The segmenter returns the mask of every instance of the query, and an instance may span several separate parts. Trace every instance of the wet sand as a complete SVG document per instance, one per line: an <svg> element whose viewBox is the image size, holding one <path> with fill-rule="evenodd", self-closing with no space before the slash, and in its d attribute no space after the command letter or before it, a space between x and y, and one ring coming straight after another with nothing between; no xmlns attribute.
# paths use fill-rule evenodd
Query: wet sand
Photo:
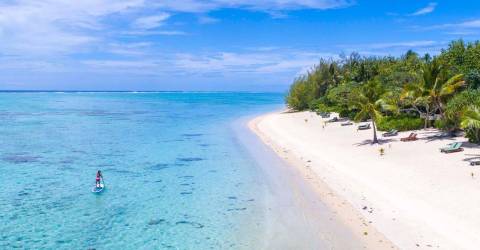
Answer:
<svg viewBox="0 0 480 250"><path fill-rule="evenodd" d="M261 139L246 128L246 122L244 121L234 129L241 144L245 145L245 149L252 155L259 167L259 180L268 187L264 197L264 226L261 231L263 235L257 235L259 249L390 249L394 246L372 227L342 199L336 195L326 186L306 181L310 173L290 166L291 162L281 158L269 147L264 144ZM326 203L325 198L342 206L341 210L331 207ZM255 127L250 122L249 127L255 131Z"/></svg>

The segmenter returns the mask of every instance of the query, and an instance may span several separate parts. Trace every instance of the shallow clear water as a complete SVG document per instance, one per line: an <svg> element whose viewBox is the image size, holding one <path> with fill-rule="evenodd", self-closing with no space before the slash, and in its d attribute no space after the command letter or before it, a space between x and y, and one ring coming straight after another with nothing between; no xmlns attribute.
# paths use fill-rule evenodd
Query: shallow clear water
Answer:
<svg viewBox="0 0 480 250"><path fill-rule="evenodd" d="M231 125L237 118L279 108L282 104L282 94L242 93L0 93L0 181L2 189L0 193L0 248L59 249L202 249L249 248L255 245L255 235L262 230L263 188L255 163L232 132ZM107 189L100 196L91 193L97 169L103 170Z"/></svg>

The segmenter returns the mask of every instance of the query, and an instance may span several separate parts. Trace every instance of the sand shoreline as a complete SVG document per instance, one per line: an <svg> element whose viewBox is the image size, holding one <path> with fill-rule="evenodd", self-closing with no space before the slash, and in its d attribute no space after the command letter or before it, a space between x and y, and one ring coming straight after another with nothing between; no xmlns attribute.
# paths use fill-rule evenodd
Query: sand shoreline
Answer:
<svg viewBox="0 0 480 250"><path fill-rule="evenodd" d="M244 228L248 231L239 232L242 241L248 242L257 249L360 249L364 249L369 245L364 243L363 236L354 235L352 230L339 219L337 214L322 201L318 199L318 193L304 179L303 174L291 167L265 144L257 135L246 126L249 120L254 117L250 117L234 123L234 133L237 140L252 158L255 163L251 165L256 173L256 182L260 185L258 191L263 193L258 212L261 216L253 228L251 222L247 221ZM252 229L257 232L252 235Z"/></svg>
<svg viewBox="0 0 480 250"><path fill-rule="evenodd" d="M476 211L480 204L480 198L474 190L480 190L480 183L476 178L478 170L468 166L467 157L478 155L478 148L467 146L464 152L452 154L441 154L438 149L448 143L465 139L456 138L428 140L426 136L433 135L436 131L419 131L421 141L401 143L398 139L406 135L403 133L379 146L368 143L371 138L371 130L357 132L352 126L344 127L337 123L322 128L324 120L312 112L288 113L277 113L257 117L248 124L250 128L285 161L303 174L305 180L316 189L321 200L339 214L339 218L366 241L366 249L384 249L390 247L405 249L474 249L480 245L478 234L480 222L480 212ZM379 147L385 148L385 156L379 156Z"/></svg>
<svg viewBox="0 0 480 250"><path fill-rule="evenodd" d="M304 162L291 153L276 145L263 133L257 127L258 123L268 115L262 115L248 122L248 126L251 131L259 137L261 141L277 154L288 166L293 166L290 173L292 175L297 175L308 188L314 192L312 199L317 199L323 204L327 206L324 212L331 212L330 220L333 220L345 226L352 235L351 238L346 238L341 235L332 236L333 241L351 241L351 245L349 249L397 249L384 235L380 233L351 206L346 200L339 196L322 181L315 178L314 173L308 168L304 168ZM313 203L319 201L306 201ZM316 213L321 211L312 211ZM275 172L275 169L270 170ZM324 227L326 225L320 225Z"/></svg>

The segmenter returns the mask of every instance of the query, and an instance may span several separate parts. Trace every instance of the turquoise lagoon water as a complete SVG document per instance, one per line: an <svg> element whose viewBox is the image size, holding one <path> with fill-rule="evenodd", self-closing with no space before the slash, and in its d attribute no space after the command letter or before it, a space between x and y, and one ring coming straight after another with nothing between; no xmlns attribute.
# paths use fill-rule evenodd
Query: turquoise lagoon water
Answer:
<svg viewBox="0 0 480 250"><path fill-rule="evenodd" d="M22 248L36 249L247 249L256 247L256 235L260 237L264 221L263 185L255 162L233 132L232 124L237 118L281 108L282 94L248 93L166 93L0 93L0 181L2 189L0 193L0 249ZM98 196L90 192L98 169L103 171L107 190Z"/></svg>

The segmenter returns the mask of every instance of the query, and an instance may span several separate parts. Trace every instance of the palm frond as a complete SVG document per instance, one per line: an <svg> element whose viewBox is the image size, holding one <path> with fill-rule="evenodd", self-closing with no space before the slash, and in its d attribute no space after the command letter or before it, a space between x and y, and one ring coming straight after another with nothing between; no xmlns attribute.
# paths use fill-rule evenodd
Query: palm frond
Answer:
<svg viewBox="0 0 480 250"><path fill-rule="evenodd" d="M480 111L478 107L470 107L464 112L463 117L461 123L461 127L465 129L468 128L472 128L479 129L480 127Z"/></svg>

